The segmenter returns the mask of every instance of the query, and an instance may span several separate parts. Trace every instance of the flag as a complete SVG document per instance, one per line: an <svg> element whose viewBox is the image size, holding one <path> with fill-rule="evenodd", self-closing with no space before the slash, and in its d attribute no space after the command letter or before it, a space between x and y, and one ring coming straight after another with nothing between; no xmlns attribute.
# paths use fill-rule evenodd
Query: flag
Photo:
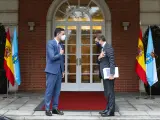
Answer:
<svg viewBox="0 0 160 120"><path fill-rule="evenodd" d="M14 75L16 83L19 85L21 84L20 68L18 53L18 46L17 33L15 28L14 32L12 44L12 57L14 69Z"/></svg>
<svg viewBox="0 0 160 120"><path fill-rule="evenodd" d="M10 37L10 33L8 28L6 35L6 43L5 47L4 62L4 68L6 72L6 76L9 81L12 85L13 87L14 85L14 79L15 81L14 76L14 71L12 57L12 47Z"/></svg>
<svg viewBox="0 0 160 120"><path fill-rule="evenodd" d="M152 35L150 27L149 27L148 42L146 56L146 68L147 80L150 86L151 86L157 82L158 80L157 74L156 63L155 59L154 52L153 42Z"/></svg>
<svg viewBox="0 0 160 120"><path fill-rule="evenodd" d="M144 53L144 46L142 40L142 30L140 29L139 37L138 42L138 55L136 57L136 67L135 65L136 70L135 70L137 74L142 81L143 83L147 85L148 83L147 84L146 70L145 60Z"/></svg>

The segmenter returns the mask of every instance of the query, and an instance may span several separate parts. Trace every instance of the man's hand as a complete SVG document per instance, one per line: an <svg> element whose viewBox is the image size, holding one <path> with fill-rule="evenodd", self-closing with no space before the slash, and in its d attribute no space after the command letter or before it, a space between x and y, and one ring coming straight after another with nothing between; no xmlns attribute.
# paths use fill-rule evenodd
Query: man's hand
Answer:
<svg viewBox="0 0 160 120"><path fill-rule="evenodd" d="M109 80L113 80L114 78L114 76L112 74L109 78Z"/></svg>
<svg viewBox="0 0 160 120"><path fill-rule="evenodd" d="M65 72L62 73L62 78L66 77L65 76Z"/></svg>
<svg viewBox="0 0 160 120"><path fill-rule="evenodd" d="M60 54L63 55L64 54L64 50L60 49Z"/></svg>
<svg viewBox="0 0 160 120"><path fill-rule="evenodd" d="M105 52L102 51L99 56L98 58L99 60L105 56Z"/></svg>

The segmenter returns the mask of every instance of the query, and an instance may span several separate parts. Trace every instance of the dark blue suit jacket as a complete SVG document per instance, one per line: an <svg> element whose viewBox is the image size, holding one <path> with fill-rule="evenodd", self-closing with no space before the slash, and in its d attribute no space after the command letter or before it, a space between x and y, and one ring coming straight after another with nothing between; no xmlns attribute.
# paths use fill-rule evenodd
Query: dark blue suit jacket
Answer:
<svg viewBox="0 0 160 120"><path fill-rule="evenodd" d="M58 74L59 71L64 72L64 56L60 54L60 49L58 47L56 40L49 40L46 47L46 65L45 72L48 73L54 74Z"/></svg>

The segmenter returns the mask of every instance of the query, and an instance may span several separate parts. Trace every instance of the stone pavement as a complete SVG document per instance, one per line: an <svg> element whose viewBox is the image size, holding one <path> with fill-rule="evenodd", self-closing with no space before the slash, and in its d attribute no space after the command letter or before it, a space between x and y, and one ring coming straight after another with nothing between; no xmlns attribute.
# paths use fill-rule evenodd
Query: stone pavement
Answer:
<svg viewBox="0 0 160 120"><path fill-rule="evenodd" d="M4 95L0 95L0 116L3 115L14 119L15 120L65 120L130 120L134 119L141 120L160 120L160 96L155 96L155 99L146 99L142 98L140 99L136 99L137 93L117 93L116 96L116 103L119 108L119 112L116 112L116 116L112 117L106 118L101 117L98 113L98 111L64 111L64 116L55 115L51 117L45 116L44 111L34 111L34 108L41 102L43 98L43 94L33 93L20 93L16 95L19 97L14 97L14 95L10 95L9 98L7 98L3 99Z"/></svg>

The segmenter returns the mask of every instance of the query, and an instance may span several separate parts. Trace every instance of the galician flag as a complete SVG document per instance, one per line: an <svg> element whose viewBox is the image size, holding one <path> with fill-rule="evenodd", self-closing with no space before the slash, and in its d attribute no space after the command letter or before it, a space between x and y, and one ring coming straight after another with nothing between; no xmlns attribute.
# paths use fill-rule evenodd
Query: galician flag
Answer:
<svg viewBox="0 0 160 120"><path fill-rule="evenodd" d="M149 27L148 42L146 56L146 70L147 80L150 86L151 86L157 82L158 80L157 74L156 63L155 59L154 52L153 42L152 35L150 27Z"/></svg>
<svg viewBox="0 0 160 120"><path fill-rule="evenodd" d="M12 57L14 69L14 75L16 83L19 85L21 84L20 68L18 53L18 48L17 33L15 28L14 32L12 44Z"/></svg>

